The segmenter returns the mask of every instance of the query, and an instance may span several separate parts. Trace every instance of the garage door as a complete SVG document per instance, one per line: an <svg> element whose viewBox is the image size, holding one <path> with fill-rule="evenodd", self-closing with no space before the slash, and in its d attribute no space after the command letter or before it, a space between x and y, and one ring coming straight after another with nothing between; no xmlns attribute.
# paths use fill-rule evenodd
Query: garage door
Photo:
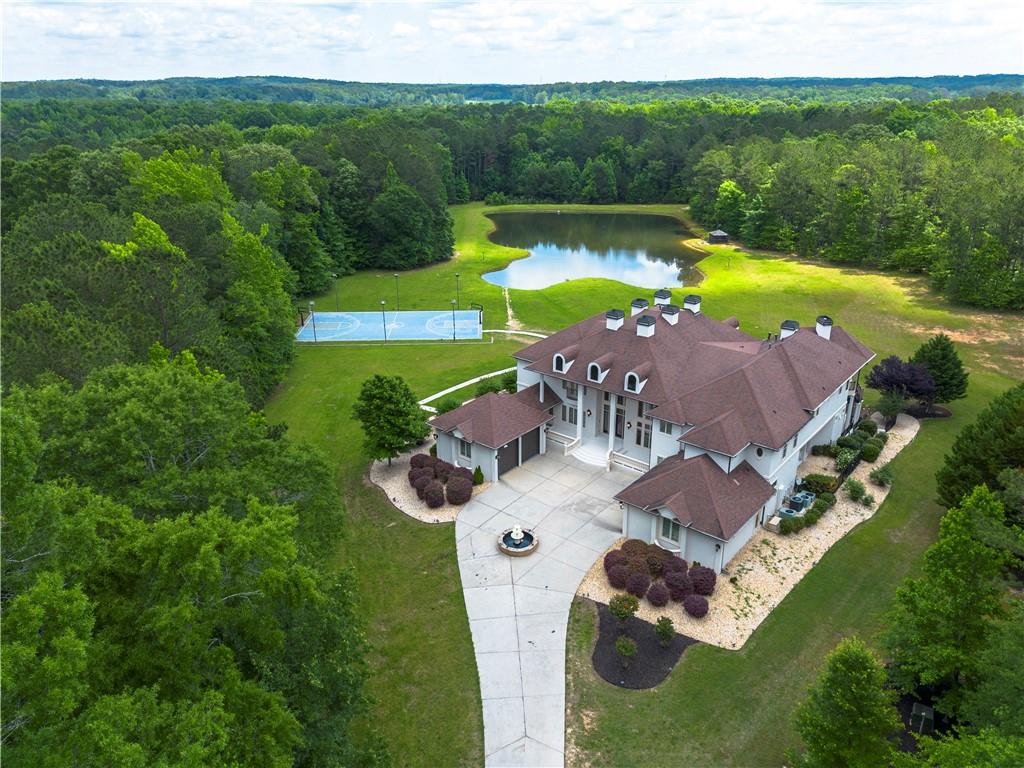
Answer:
<svg viewBox="0 0 1024 768"><path fill-rule="evenodd" d="M518 465L518 438L507 445L498 450L498 470L499 476L512 469Z"/></svg>
<svg viewBox="0 0 1024 768"><path fill-rule="evenodd" d="M522 461L524 462L539 453L540 441L540 431L539 428L526 434L521 437L522 443Z"/></svg>

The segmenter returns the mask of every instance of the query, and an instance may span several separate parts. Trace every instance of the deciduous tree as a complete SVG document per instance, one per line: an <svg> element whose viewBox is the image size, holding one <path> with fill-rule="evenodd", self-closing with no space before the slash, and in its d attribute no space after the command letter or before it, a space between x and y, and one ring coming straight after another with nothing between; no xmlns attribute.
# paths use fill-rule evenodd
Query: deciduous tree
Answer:
<svg viewBox="0 0 1024 768"><path fill-rule="evenodd" d="M376 375L364 381L359 395L353 407L353 415L362 425L364 433L364 446L367 454L374 459L388 459L389 465L393 457L424 440L430 430L415 396L404 379L398 376Z"/></svg>

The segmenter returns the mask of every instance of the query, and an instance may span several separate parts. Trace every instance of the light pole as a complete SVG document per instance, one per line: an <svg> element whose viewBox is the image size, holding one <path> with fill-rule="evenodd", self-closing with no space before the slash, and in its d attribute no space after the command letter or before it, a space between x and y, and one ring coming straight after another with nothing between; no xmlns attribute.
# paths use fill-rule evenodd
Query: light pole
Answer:
<svg viewBox="0 0 1024 768"><path fill-rule="evenodd" d="M455 313L457 300L452 298L451 302L452 312L452 341L455 343L456 337Z"/></svg>
<svg viewBox="0 0 1024 768"><path fill-rule="evenodd" d="M339 276L335 273L332 273L332 277L335 281L335 296L336 312L340 311L340 285L337 281Z"/></svg>
<svg viewBox="0 0 1024 768"><path fill-rule="evenodd" d="M382 319L382 325L384 338L384 342L387 343L387 333L386 324L385 305L386 303L384 299L380 300Z"/></svg>
<svg viewBox="0 0 1024 768"><path fill-rule="evenodd" d="M394 273L396 293L396 311L400 311L399 286L399 273Z"/></svg>
<svg viewBox="0 0 1024 768"><path fill-rule="evenodd" d="M459 307L461 310L460 291L460 273L456 273L457 287L457 298L456 300Z"/></svg>
<svg viewBox="0 0 1024 768"><path fill-rule="evenodd" d="M310 319L312 327L314 338L314 342L317 342L317 338L315 322L314 305L314 301L310 300L309 303Z"/></svg>

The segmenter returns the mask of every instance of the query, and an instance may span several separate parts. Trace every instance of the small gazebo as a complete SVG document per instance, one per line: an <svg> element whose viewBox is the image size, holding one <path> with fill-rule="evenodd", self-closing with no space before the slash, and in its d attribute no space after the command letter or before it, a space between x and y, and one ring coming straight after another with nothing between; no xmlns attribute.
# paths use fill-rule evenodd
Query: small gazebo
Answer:
<svg viewBox="0 0 1024 768"><path fill-rule="evenodd" d="M729 241L729 235L725 231L718 229L710 232L707 239L708 243L713 244L727 244Z"/></svg>

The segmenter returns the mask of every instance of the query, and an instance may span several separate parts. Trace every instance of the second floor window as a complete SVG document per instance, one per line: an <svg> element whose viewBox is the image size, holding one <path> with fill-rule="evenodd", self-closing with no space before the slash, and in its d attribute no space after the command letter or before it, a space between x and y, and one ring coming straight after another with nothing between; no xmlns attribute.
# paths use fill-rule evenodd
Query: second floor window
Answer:
<svg viewBox="0 0 1024 768"><path fill-rule="evenodd" d="M673 432L673 425L667 421L661 420L659 423L659 431L664 434L671 435Z"/></svg>
<svg viewBox="0 0 1024 768"><path fill-rule="evenodd" d="M574 382L563 382L563 386L567 397L574 400L578 398L578 384Z"/></svg>
<svg viewBox="0 0 1024 768"><path fill-rule="evenodd" d="M588 369L588 377L591 381L600 382L600 375L601 371L599 366L596 364L591 364Z"/></svg>

